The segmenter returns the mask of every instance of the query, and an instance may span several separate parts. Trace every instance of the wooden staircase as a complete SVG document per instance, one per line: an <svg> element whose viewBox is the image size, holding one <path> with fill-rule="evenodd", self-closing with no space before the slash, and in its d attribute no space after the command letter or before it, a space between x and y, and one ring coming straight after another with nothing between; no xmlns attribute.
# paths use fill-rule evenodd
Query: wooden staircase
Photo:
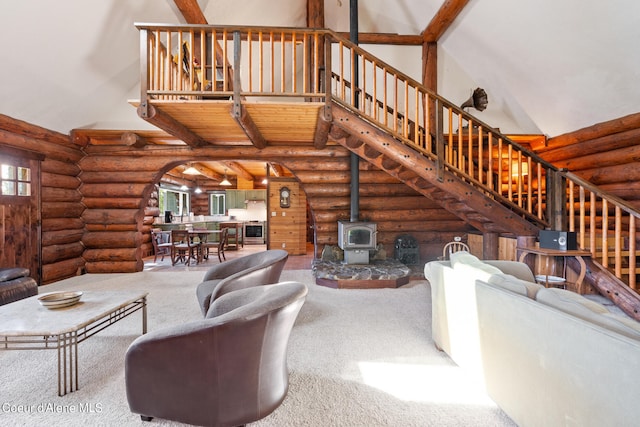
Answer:
<svg viewBox="0 0 640 427"><path fill-rule="evenodd" d="M425 196L438 203L444 208L482 232L513 236L537 236L539 228L537 224L531 222L492 198L489 192L471 186L457 175L445 169L443 180L438 177L436 161L413 150L387 133L379 129L358 114L338 104L332 106L333 120L333 127L330 134L333 139L363 159L398 179Z"/></svg>

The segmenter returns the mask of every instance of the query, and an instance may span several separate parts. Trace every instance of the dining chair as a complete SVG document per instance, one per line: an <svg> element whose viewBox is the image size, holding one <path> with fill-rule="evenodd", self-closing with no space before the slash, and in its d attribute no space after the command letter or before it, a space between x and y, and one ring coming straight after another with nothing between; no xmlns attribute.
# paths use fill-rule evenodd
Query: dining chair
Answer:
<svg viewBox="0 0 640 427"><path fill-rule="evenodd" d="M170 232L159 229L153 229L151 233L152 241L154 252L154 262L156 262L158 256L161 255L161 261L163 261L165 255L171 255L171 236Z"/></svg>
<svg viewBox="0 0 640 427"><path fill-rule="evenodd" d="M460 251L465 251L469 252L470 251L469 247L466 243L462 242L460 238L456 237L452 242L447 243L444 247L442 256L437 259L442 260L449 260L452 253Z"/></svg>
<svg viewBox="0 0 640 427"><path fill-rule="evenodd" d="M218 241L212 241L210 242L207 238L207 241L203 242L202 247L203 258L207 260L211 252L217 255L221 263L223 258L226 262L225 250L225 246L227 242L229 228L221 228Z"/></svg>
<svg viewBox="0 0 640 427"><path fill-rule="evenodd" d="M193 242L190 234L188 230L171 230L171 253L172 265L175 265L178 261L183 262L187 265L190 265L190 261L193 257L197 264L199 260L199 256L198 252L200 248L200 242Z"/></svg>

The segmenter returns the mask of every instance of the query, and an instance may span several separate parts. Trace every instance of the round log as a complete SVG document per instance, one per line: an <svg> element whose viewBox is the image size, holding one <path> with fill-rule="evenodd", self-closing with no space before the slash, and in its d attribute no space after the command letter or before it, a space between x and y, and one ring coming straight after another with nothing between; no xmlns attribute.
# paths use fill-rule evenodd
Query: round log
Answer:
<svg viewBox="0 0 640 427"><path fill-rule="evenodd" d="M74 258L58 262L43 265L42 270L42 283L46 284L50 283L77 275L80 268L84 266L85 262L83 258ZM41 289L41 291L46 291L46 289Z"/></svg>
<svg viewBox="0 0 640 427"><path fill-rule="evenodd" d="M87 273L97 274L112 273L131 273L141 271L143 270L144 264L142 260L138 261L109 261L87 262L85 266Z"/></svg>
<svg viewBox="0 0 640 427"><path fill-rule="evenodd" d="M63 188L68 189L72 189L76 190L80 185L80 181L77 177L55 173L45 172L41 172L41 183L43 187Z"/></svg>
<svg viewBox="0 0 640 427"><path fill-rule="evenodd" d="M84 249L82 242L74 242L74 243L54 245L47 246L43 246L42 251L42 263L47 264L52 263L72 258L78 258L82 256Z"/></svg>
<svg viewBox="0 0 640 427"><path fill-rule="evenodd" d="M134 223L130 224L86 224L86 230L91 232L116 231L138 231L138 225Z"/></svg>
<svg viewBox="0 0 640 427"><path fill-rule="evenodd" d="M42 202L46 203L51 202L79 202L82 200L82 196L77 189L72 189L42 186L41 191L41 196Z"/></svg>
<svg viewBox="0 0 640 427"><path fill-rule="evenodd" d="M42 231L42 244L43 248L47 246L56 245L67 244L81 241L85 232L84 229L65 229L67 230L51 231Z"/></svg>
<svg viewBox="0 0 640 427"><path fill-rule="evenodd" d="M84 205L78 202L48 202L42 204L42 218L79 218L82 214L85 208Z"/></svg>
<svg viewBox="0 0 640 427"><path fill-rule="evenodd" d="M130 198L128 197L136 198L136 197L140 198L151 183L124 183L121 182L117 183L113 183L109 185L105 185L101 183L89 183L87 184L83 183L80 190L84 197L115 198Z"/></svg>
<svg viewBox="0 0 640 427"><path fill-rule="evenodd" d="M144 208L144 215L147 216L151 217L160 216L161 213L159 207L155 206L148 206Z"/></svg>
<svg viewBox="0 0 640 427"><path fill-rule="evenodd" d="M82 216L86 224L103 224L107 225L116 224L136 224L142 215L141 209L86 209Z"/></svg>
<svg viewBox="0 0 640 427"><path fill-rule="evenodd" d="M57 160L49 158L45 158L45 159L41 164L41 171L44 172L54 173L73 177L77 177L81 171L79 167L76 163L71 163Z"/></svg>
<svg viewBox="0 0 640 427"><path fill-rule="evenodd" d="M132 171L123 172L111 171L107 172L103 171L82 171L81 178L83 183L97 183L110 184L116 182L122 182L143 183L147 184L154 181L158 173L158 169L150 171L138 171L130 172Z"/></svg>
<svg viewBox="0 0 640 427"><path fill-rule="evenodd" d="M88 249L84 251L83 258L88 262L94 262L107 261L111 262L116 261L136 261L140 252L139 248L108 248L104 249Z"/></svg>
<svg viewBox="0 0 640 427"><path fill-rule="evenodd" d="M112 156L98 155L87 156L78 163L83 172L122 172L127 171L139 173L157 173L164 168L172 161L176 161L178 159L162 156L158 157L151 155L142 157L138 156L134 156L131 152L126 152L126 157L111 155Z"/></svg>
<svg viewBox="0 0 640 427"><path fill-rule="evenodd" d="M110 209L122 208L123 209L136 209L141 207L143 200L140 198L114 198L92 197L86 197L86 195L83 199L83 204L89 209L97 208Z"/></svg>
<svg viewBox="0 0 640 427"><path fill-rule="evenodd" d="M136 231L106 231L104 232L87 232L83 237L83 242L86 248L100 248L104 249L109 248L133 248L138 246L142 240L142 234Z"/></svg>
<svg viewBox="0 0 640 427"><path fill-rule="evenodd" d="M46 218L42 220L42 228L43 232L52 231L67 230L72 229L70 230L82 229L84 226L84 221L80 218Z"/></svg>

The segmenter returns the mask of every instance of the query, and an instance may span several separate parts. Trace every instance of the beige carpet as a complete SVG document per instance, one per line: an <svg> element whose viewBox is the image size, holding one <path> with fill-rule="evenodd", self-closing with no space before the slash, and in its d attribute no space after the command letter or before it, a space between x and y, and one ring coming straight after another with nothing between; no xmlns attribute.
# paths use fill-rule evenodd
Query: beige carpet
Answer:
<svg viewBox="0 0 640 427"><path fill-rule="evenodd" d="M292 333L289 347L290 391L283 404L273 414L251 426L513 426L512 421L487 398L446 355L434 349L430 336L430 293L427 281L417 281L398 289L354 290L337 290L316 286L309 271L283 271L282 280L297 280L309 285L310 293ZM79 367L80 390L62 397L57 396L56 351L0 351L0 364L2 372L0 402L0 426L86 426L179 425L158 418L146 424L128 410L124 385L123 357L129 344L141 331L140 313L136 313L80 344ZM205 272L142 272L130 274L80 276L45 287L41 291L133 288L149 290L149 330L200 318L194 289Z"/></svg>

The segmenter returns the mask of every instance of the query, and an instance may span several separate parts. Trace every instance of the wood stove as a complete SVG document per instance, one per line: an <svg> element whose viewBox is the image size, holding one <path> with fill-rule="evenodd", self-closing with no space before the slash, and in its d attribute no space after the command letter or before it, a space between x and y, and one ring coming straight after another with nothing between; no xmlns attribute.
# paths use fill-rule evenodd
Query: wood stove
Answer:
<svg viewBox="0 0 640 427"><path fill-rule="evenodd" d="M375 223L365 222L338 221L338 245L344 252L344 262L347 264L369 264L369 251L376 249L377 226Z"/></svg>

